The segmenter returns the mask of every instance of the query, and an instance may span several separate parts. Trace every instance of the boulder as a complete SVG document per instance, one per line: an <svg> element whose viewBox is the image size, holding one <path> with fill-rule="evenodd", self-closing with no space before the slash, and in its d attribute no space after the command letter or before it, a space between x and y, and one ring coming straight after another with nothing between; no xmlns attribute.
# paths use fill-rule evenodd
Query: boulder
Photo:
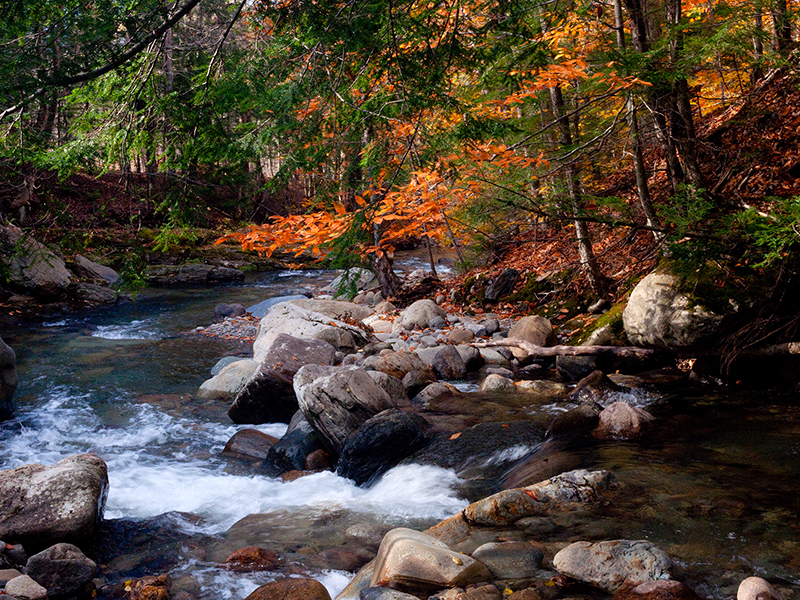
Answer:
<svg viewBox="0 0 800 600"><path fill-rule="evenodd" d="M305 299L307 296L300 294L293 294L289 295L285 295L269 298L251 306L247 307L246 311L254 317L260 319L266 316L272 307L283 302L287 302L295 300Z"/></svg>
<svg viewBox="0 0 800 600"><path fill-rule="evenodd" d="M224 367L220 372L204 382L200 387L195 395L199 399L232 399L241 391L248 380L250 380L259 367L259 363L250 359L242 359L231 363Z"/></svg>
<svg viewBox="0 0 800 600"><path fill-rule="evenodd" d="M364 361L364 368L368 370L375 370L383 372L402 380L406 374L412 371L421 371L430 373L433 380L436 380L435 375L431 367L426 364L416 352L401 352L383 351L380 354L369 356Z"/></svg>
<svg viewBox="0 0 800 600"><path fill-rule="evenodd" d="M493 280L485 290L484 297L487 301L495 302L501 298L510 294L513 290L519 276L519 271L512 268L506 268Z"/></svg>
<svg viewBox="0 0 800 600"><path fill-rule="evenodd" d="M14 469L0 471L0 539L19 542L30 548L41 548L53 543L63 541L79 541L93 535L102 519L108 488L107 465L102 459L92 454L70 456L52 465L31 464Z"/></svg>
<svg viewBox="0 0 800 600"><path fill-rule="evenodd" d="M224 303L221 303L216 305L213 312L212 321L215 322L221 322L227 318L233 318L242 316L246 314L245 308L239 303L228 304Z"/></svg>
<svg viewBox="0 0 800 600"><path fill-rule="evenodd" d="M47 589L37 583L30 577L23 575L10 580L5 587L5 594L11 598L16 598L20 600L45 600L48 596Z"/></svg>
<svg viewBox="0 0 800 600"><path fill-rule="evenodd" d="M446 544L424 533L400 527L387 533L380 546L369 586L386 586L403 591L418 593L426 593L446 588L458 587L490 580L492 575L483 564L469 556L451 550Z"/></svg>
<svg viewBox="0 0 800 600"><path fill-rule="evenodd" d="M575 381L584 378L598 369L598 360L596 356L557 356L555 365L557 371L562 378L569 381Z"/></svg>
<svg viewBox="0 0 800 600"><path fill-rule="evenodd" d="M512 338L527 341L539 346L547 346L555 343L555 336L551 322L546 318L534 315L521 317L509 330L508 334L508 338ZM528 355L520 349L512 348L512 352L516 358L524 358Z"/></svg>
<svg viewBox="0 0 800 600"><path fill-rule="evenodd" d="M15 407L13 397L18 384L18 378L16 368L16 356L14 351L0 338L0 421L6 420L12 416Z"/></svg>
<svg viewBox="0 0 800 600"><path fill-rule="evenodd" d="M421 416L402 412L397 409L388 409L377 414L369 419L355 432L346 441L337 464L337 475L353 480L357 485L368 484L405 458L418 450L429 440L428 423Z"/></svg>
<svg viewBox="0 0 800 600"><path fill-rule="evenodd" d="M148 267L146 271L147 284L153 287L175 287L191 285L217 285L244 282L245 276L244 272L237 269L212 265L200 264L188 264L184 265L157 265Z"/></svg>
<svg viewBox="0 0 800 600"><path fill-rule="evenodd" d="M466 371L465 365L458 350L453 345L445 345L417 350L417 353L422 360L433 369L437 376L441 379L450 380L459 379L463 377Z"/></svg>
<svg viewBox="0 0 800 600"><path fill-rule="evenodd" d="M70 284L67 291L75 303L81 308L93 308L107 306L111 306L117 303L119 296L118 292L104 285L100 285L92 283L78 282Z"/></svg>
<svg viewBox="0 0 800 600"><path fill-rule="evenodd" d="M450 343L455 345L468 344L475 340L475 333L468 329L461 327L456 327L447 334L447 338Z"/></svg>
<svg viewBox="0 0 800 600"><path fill-rule="evenodd" d="M694 348L715 334L719 329L724 317L702 306L680 290L680 279L676 276L660 270L648 275L638 283L632 292L623 313L623 322L625 333L632 344L672 350L680 350Z"/></svg>
<svg viewBox="0 0 800 600"><path fill-rule="evenodd" d="M479 388L481 392L499 392L516 390L516 387L514 383L511 379L502 376L498 374L489 374L481 383Z"/></svg>
<svg viewBox="0 0 800 600"><path fill-rule="evenodd" d="M66 292L71 280L71 276L63 260L45 246L23 232L17 227L0 225L0 265L10 288L25 293L46 298L54 297Z"/></svg>
<svg viewBox="0 0 800 600"><path fill-rule="evenodd" d="M770 584L765 580L759 577L752 576L745 579L741 582L737 591L737 596L736 600L783 600L782 595Z"/></svg>
<svg viewBox="0 0 800 600"><path fill-rule="evenodd" d="M300 339L284 333L277 335L257 369L239 392L228 411L228 415L234 423L248 423L255 424L273 422L288 422L299 407L293 386L294 375L303 366L308 364L333 365L335 358L335 350L328 342L314 339Z"/></svg>
<svg viewBox="0 0 800 600"><path fill-rule="evenodd" d="M300 407L309 422L320 435L326 448L336 455L340 455L349 436L370 418L383 410L393 407L389 395L369 375L365 370L357 367L334 367L318 365L306 365L297 372L294 379L294 387Z"/></svg>
<svg viewBox="0 0 800 600"><path fill-rule="evenodd" d="M321 289L321 291L338 296L350 297L354 296L356 292L364 290L373 289L379 287L377 279L374 273L368 269L357 267L352 267L343 272L332 280L331 283Z"/></svg>
<svg viewBox="0 0 800 600"><path fill-rule="evenodd" d="M419 330L430 328L432 320L438 317L442 319L446 319L447 315L446 311L430 299L424 299L416 301L412 304L404 311L400 320L403 328L408 330L421 329Z"/></svg>
<svg viewBox="0 0 800 600"><path fill-rule="evenodd" d="M312 312L317 312L342 321L362 321L373 313L372 309L366 306L344 301L328 300L302 298L292 300L292 303Z"/></svg>
<svg viewBox="0 0 800 600"><path fill-rule="evenodd" d="M237 432L231 437L222 451L222 455L230 458L262 460L266 457L271 447L278 442L277 438L254 429L244 429Z"/></svg>
<svg viewBox="0 0 800 600"><path fill-rule="evenodd" d="M4 587L8 581L14 578L22 575L22 573L16 569L10 568L0 569L0 587Z"/></svg>
<svg viewBox="0 0 800 600"><path fill-rule="evenodd" d="M403 382L396 377L380 371L374 371L370 370L368 372L375 382L385 390L389 396L393 405L398 406L406 406L410 405L410 400Z"/></svg>
<svg viewBox="0 0 800 600"><path fill-rule="evenodd" d="M287 578L268 583L259 587L246 597L245 600L331 600L330 595L324 586L316 580L301 578Z"/></svg>
<svg viewBox="0 0 800 600"><path fill-rule="evenodd" d="M376 586L362 589L358 597L358 600L419 600L418 596L395 590L385 587Z"/></svg>
<svg viewBox="0 0 800 600"><path fill-rule="evenodd" d="M618 401L605 408L599 415L599 423L594 435L601 438L629 439L640 435L655 421L655 417L646 411L622 401Z"/></svg>
<svg viewBox="0 0 800 600"><path fill-rule="evenodd" d="M507 542L492 542L481 545L472 553L472 557L482 562L491 572L496 579L518 579L535 577L541 565L544 555L542 550L527 541L509 541Z"/></svg>
<svg viewBox="0 0 800 600"><path fill-rule="evenodd" d="M626 587L621 589L614 595L613 600L701 600L700 596L685 584L681 582L673 580L657 580L643 583L631 589ZM755 600L757 598L753 597L746 600ZM767 598L763 598L760 600L767 600Z"/></svg>
<svg viewBox="0 0 800 600"><path fill-rule="evenodd" d="M92 580L97 570L97 564L88 558L74 545L66 543L59 543L30 557L25 568L25 573L46 589L49 596L61 596L78 592Z"/></svg>
<svg viewBox="0 0 800 600"><path fill-rule="evenodd" d="M74 256L74 262L76 274L81 278L92 279L105 282L110 285L115 283L119 280L119 275L114 269L97 263L81 255Z"/></svg>
<svg viewBox="0 0 800 600"><path fill-rule="evenodd" d="M467 371L474 371L479 369L482 365L484 360L479 349L469 345L461 344L455 347L460 355Z"/></svg>
<svg viewBox="0 0 800 600"><path fill-rule="evenodd" d="M370 335L361 329L323 314L307 310L290 302L283 302L272 307L269 312L260 322L257 338L253 345L254 359L260 363L264 360L271 346L279 335L283 333L302 339L316 339L322 331L330 329L341 329L347 331L356 343L360 346L373 341Z"/></svg>
<svg viewBox="0 0 800 600"><path fill-rule="evenodd" d="M226 356L219 359L215 364L210 371L210 375L214 376L220 373L222 369L235 362L249 359L239 356Z"/></svg>
<svg viewBox="0 0 800 600"><path fill-rule="evenodd" d="M597 587L611 594L624 586L635 587L645 582L671 578L672 561L665 551L651 542L644 540L612 540L593 543L583 541L573 543L559 551L553 559L553 565L559 573Z"/></svg>
<svg viewBox="0 0 800 600"><path fill-rule="evenodd" d="M401 383L406 391L408 397L415 397L430 384L437 382L437 378L430 368L425 370L416 370L408 372L403 378Z"/></svg>

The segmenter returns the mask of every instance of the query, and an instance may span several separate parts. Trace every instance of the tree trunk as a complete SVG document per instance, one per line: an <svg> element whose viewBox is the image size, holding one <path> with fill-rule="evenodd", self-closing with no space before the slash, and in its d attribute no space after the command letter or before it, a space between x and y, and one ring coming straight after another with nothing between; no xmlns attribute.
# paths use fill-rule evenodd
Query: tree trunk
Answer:
<svg viewBox="0 0 800 600"><path fill-rule="evenodd" d="M758 81L763 78L764 74L763 67L763 37L764 33L763 24L763 7L760 1L755 5L755 22L753 38L753 69L750 76L751 84L754 84Z"/></svg>
<svg viewBox="0 0 800 600"><path fill-rule="evenodd" d="M600 269L593 251L587 223L577 218L574 222L581 267L593 292L599 299L606 294L608 282ZM572 135L569 121L565 115L563 95L559 86L549 88L551 102L554 118L558 126L560 143L565 150L572 145ZM580 199L577 163L570 161L565 166L565 177L570 206L573 215L579 216L582 208Z"/></svg>
<svg viewBox="0 0 800 600"><path fill-rule="evenodd" d="M787 0L772 0L771 9L771 14L773 26L772 45L774 51L783 57L787 57L792 47L792 39L791 22L788 11Z"/></svg>

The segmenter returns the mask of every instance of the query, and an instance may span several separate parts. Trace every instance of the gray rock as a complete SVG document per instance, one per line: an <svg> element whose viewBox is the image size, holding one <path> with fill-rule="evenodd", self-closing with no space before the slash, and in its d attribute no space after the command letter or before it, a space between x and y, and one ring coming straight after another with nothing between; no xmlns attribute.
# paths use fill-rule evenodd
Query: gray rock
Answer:
<svg viewBox="0 0 800 600"><path fill-rule="evenodd" d="M421 349L417 350L417 353L422 360L433 369L439 379L452 380L459 379L465 375L466 368L460 354L454 346L448 345L431 348Z"/></svg>
<svg viewBox="0 0 800 600"><path fill-rule="evenodd" d="M293 380L295 373L306 364L329 365L334 364L335 352L334 347L322 340L310 339L300 339L287 334L278 334L258 368L237 395L228 412L229 417L236 423L247 423L288 422L298 409L297 398L294 391Z"/></svg>
<svg viewBox="0 0 800 600"><path fill-rule="evenodd" d="M597 587L607 592L612 593L624 586L633 587L649 581L671 578L672 561L665 551L650 541L612 540L594 543L586 542L576 542L559 551L553 559L553 565L559 573Z"/></svg>
<svg viewBox="0 0 800 600"><path fill-rule="evenodd" d="M0 471L0 520L0 539L12 539L32 548L41 547L60 541L78 541L93 535L101 521L108 489L107 466L101 458L91 454L83 454L68 457L52 465L31 464L14 469Z"/></svg>
<svg viewBox="0 0 800 600"><path fill-rule="evenodd" d="M422 330L431 327L431 320L435 317L440 317L445 320L447 315L445 310L439 306L434 301L427 299L423 299L415 302L405 310L400 321L403 327L408 330L418 329Z"/></svg>
<svg viewBox="0 0 800 600"><path fill-rule="evenodd" d="M701 600L700 596L685 584L681 582L673 580L658 580L656 581L649 581L641 584L632 589L625 588L617 592L614 596L614 600ZM765 597L761 600L767 600Z"/></svg>
<svg viewBox="0 0 800 600"><path fill-rule="evenodd" d="M481 322L484 326L488 336L496 333L500 332L501 328L499 320L493 317L492 318L488 318Z"/></svg>
<svg viewBox="0 0 800 600"><path fill-rule="evenodd" d="M210 375L214 376L220 373L222 370L224 368L232 363L248 359L242 357L236 356L225 356L217 361L210 371Z"/></svg>
<svg viewBox="0 0 800 600"><path fill-rule="evenodd" d="M364 368L374 370L381 371L402 380L406 374L412 371L428 371L435 378L433 371L420 357L416 352L393 352L390 351L367 357L364 363Z"/></svg>
<svg viewBox="0 0 800 600"><path fill-rule="evenodd" d="M60 543L30 557L25 568L25 573L46 589L49 596L61 596L77 592L92 580L97 570L97 564L88 558L74 545L66 543Z"/></svg>
<svg viewBox="0 0 800 600"><path fill-rule="evenodd" d="M510 329L507 337L527 341L539 346L547 346L555 343L555 335L553 331L552 325L549 320L543 317L533 315L524 317L518 320ZM512 348L512 352L516 358L523 358L526 356L525 352L519 349Z"/></svg>
<svg viewBox="0 0 800 600"><path fill-rule="evenodd" d="M737 596L736 600L783 600L782 595L770 584L762 578L753 576L745 579L741 582L737 591Z"/></svg>
<svg viewBox="0 0 800 600"><path fill-rule="evenodd" d="M352 296L355 292L372 289L379 287L377 279L371 271L367 269L356 267L352 267L336 277L328 286L323 287L321 291L335 295Z"/></svg>
<svg viewBox="0 0 800 600"><path fill-rule="evenodd" d="M679 278L669 273L657 271L648 275L636 285L623 312L623 323L626 335L632 344L650 346L672 350L688 349L696 346L716 333L721 325L724 317L692 301L689 296L681 292Z"/></svg>
<svg viewBox="0 0 800 600"><path fill-rule="evenodd" d="M18 384L18 378L16 368L16 356L13 350L0 338L0 421L5 420L11 417L15 408L13 397Z"/></svg>
<svg viewBox="0 0 800 600"><path fill-rule="evenodd" d="M216 285L243 282L245 278L244 272L232 268L201 264L187 264L183 265L157 265L148 267L146 271L147 284L153 287L173 287L197 285Z"/></svg>
<svg viewBox="0 0 800 600"><path fill-rule="evenodd" d="M559 374L566 379L572 381L579 380L589 375L597 369L598 361L596 356L558 356L556 359L556 368Z"/></svg>
<svg viewBox="0 0 800 600"><path fill-rule="evenodd" d="M472 556L486 565L496 579L518 579L534 577L539 569L543 559L543 551L532 544L524 541L511 541L507 542L491 542L482 545L472 552Z"/></svg>
<svg viewBox="0 0 800 600"><path fill-rule="evenodd" d="M498 374L490 374L480 383L480 391L485 392L496 392L516 390L516 387L511 379L502 376Z"/></svg>
<svg viewBox="0 0 800 600"><path fill-rule="evenodd" d="M386 586L403 591L419 593L431 592L445 588L462 587L470 584L489 580L491 575L486 567L478 561L466 555L455 552L442 542L426 534L403 528L398 528L387 533L382 542L375 560L375 566L370 582L370 586Z"/></svg>
<svg viewBox="0 0 800 600"><path fill-rule="evenodd" d="M388 409L377 414L369 419L347 439L337 464L337 474L352 480L358 485L368 484L405 458L418 450L429 440L428 423L421 416L402 412L397 409Z"/></svg>
<svg viewBox="0 0 800 600"><path fill-rule="evenodd" d="M624 390L601 371L595 370L578 382L573 390L569 393L568 397L572 402L579 403L587 402L592 403L605 404L604 400L610 395Z"/></svg>
<svg viewBox="0 0 800 600"><path fill-rule="evenodd" d="M87 278L104 281L108 284L113 284L117 282L119 278L119 274L114 269L97 263L81 255L76 255L74 258L77 275L83 278Z"/></svg>
<svg viewBox="0 0 800 600"><path fill-rule="evenodd" d="M290 302L283 302L272 307L269 312L260 322L257 338L253 345L254 359L261 364L278 335L285 333L297 338L306 339L316 339L322 331L330 329L340 329L348 331L355 341L360 347L375 340L368 334L359 328L316 312L305 309Z"/></svg>
<svg viewBox="0 0 800 600"><path fill-rule="evenodd" d="M242 304L237 303L229 304L221 303L216 305L213 312L212 320L215 322L220 322L227 318L239 317L245 315L246 311Z"/></svg>
<svg viewBox="0 0 800 600"><path fill-rule="evenodd" d="M44 600L48 597L47 590L36 582L31 577L23 575L10 580L5 587L5 592L9 597L16 598L20 600Z"/></svg>
<svg viewBox="0 0 800 600"><path fill-rule="evenodd" d="M257 370L259 366L257 362L251 359L243 359L234 361L221 369L218 374L207 380L203 383L195 394L198 399L231 399L235 397Z"/></svg>
<svg viewBox="0 0 800 600"><path fill-rule="evenodd" d="M3 267L9 287L15 290L47 298L57 296L66 292L71 280L71 276L63 260L45 246L24 233L17 226L0 226L0 263Z"/></svg>
<svg viewBox="0 0 800 600"><path fill-rule="evenodd" d="M22 573L16 569L0 569L0 587L5 586L7 582L14 578L22 575Z"/></svg>
<svg viewBox="0 0 800 600"><path fill-rule="evenodd" d="M297 372L294 379L294 387L301 409L309 422L320 435L327 449L339 456L349 436L370 418L383 410L393 407L391 399L384 389L379 386L365 370L357 367L333 367L317 365L306 365Z"/></svg>
<svg viewBox="0 0 800 600"><path fill-rule="evenodd" d="M338 328L332 327L331 328L323 329L314 334L313 338L319 340L326 342L337 350L347 354L355 353L358 345L356 340L350 331Z"/></svg>
<svg viewBox="0 0 800 600"><path fill-rule="evenodd" d="M222 451L222 455L232 458L243 459L263 460L267 455L270 449L279 439L254 429L244 429L237 432L231 437Z"/></svg>
<svg viewBox="0 0 800 600"><path fill-rule="evenodd" d="M246 309L248 313L255 317L260 319L267 315L270 309L279 303L305 299L307 296L300 294L285 295L269 298L258 303L250 306Z"/></svg>
<svg viewBox="0 0 800 600"><path fill-rule="evenodd" d="M406 392L408 397L413 398L415 397L430 384L436 382L437 378L431 369L427 369L425 370L417 370L408 372L402 379L402 384Z"/></svg>
<svg viewBox="0 0 800 600"><path fill-rule="evenodd" d="M339 320L349 320L361 321L374 313L372 309L366 306L348 302L332 300L298 299L294 299L292 303L312 312L320 313Z"/></svg>
<svg viewBox="0 0 800 600"><path fill-rule="evenodd" d="M368 372L375 382L385 390L389 396L393 405L398 406L406 406L410 404L410 400L403 382L397 378L384 372L370 370Z"/></svg>
<svg viewBox="0 0 800 600"><path fill-rule="evenodd" d="M468 329L463 327L457 327L450 331L447 336L449 342L456 345L463 344L467 344L471 342L475 339L475 333Z"/></svg>
<svg viewBox="0 0 800 600"><path fill-rule="evenodd" d="M607 438L620 438L629 439L640 435L656 420L651 414L644 410L621 401L617 401L605 408L599 415L599 424L595 432L596 437Z"/></svg>
<svg viewBox="0 0 800 600"><path fill-rule="evenodd" d="M479 349L469 345L462 344L455 347L460 354L465 367L469 371L477 371L483 364L484 359Z"/></svg>
<svg viewBox="0 0 800 600"><path fill-rule="evenodd" d="M81 308L91 308L115 305L119 298L119 293L104 285L99 285L91 283L78 282L69 284L68 291L69 295L79 304Z"/></svg>
<svg viewBox="0 0 800 600"><path fill-rule="evenodd" d="M419 600L418 596L402 592L385 587L369 587L361 590L359 596L359 600Z"/></svg>
<svg viewBox="0 0 800 600"><path fill-rule="evenodd" d="M374 308L375 312L380 313L390 313L398 309L392 302L386 301L381 301L376 304Z"/></svg>
<svg viewBox="0 0 800 600"><path fill-rule="evenodd" d="M464 327L471 331L475 336L480 337L484 337L488 335L488 332L486 328L482 323L477 323L471 322L465 324Z"/></svg>
<svg viewBox="0 0 800 600"><path fill-rule="evenodd" d="M290 430L277 442L269 449L263 465L269 474L275 475L294 470L305 470L307 457L322 448L322 442L317 432L307 421L303 420Z"/></svg>
<svg viewBox="0 0 800 600"><path fill-rule="evenodd" d="M519 276L519 271L512 268L506 268L490 283L485 292L484 297L487 301L495 302L501 298L510 294L513 290Z"/></svg>

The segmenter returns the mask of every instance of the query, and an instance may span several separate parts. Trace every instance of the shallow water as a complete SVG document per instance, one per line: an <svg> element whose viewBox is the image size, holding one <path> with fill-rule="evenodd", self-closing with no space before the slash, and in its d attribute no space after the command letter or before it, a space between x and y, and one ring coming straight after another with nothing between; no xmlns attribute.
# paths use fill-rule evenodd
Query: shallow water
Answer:
<svg viewBox="0 0 800 600"><path fill-rule="evenodd" d="M191 397L221 355L248 353L247 346L186 334L199 325L208 325L215 304L240 302L246 306L298 286L319 286L332 278L331 273L308 272L297 274L275 274L241 287L171 291L151 290L131 302L103 311L3 331L3 339L17 351L20 382L15 419L0 425L0 469L35 462L50 464L76 452L94 452L108 462L110 486L105 529L94 551L105 558L105 577L111 582L170 570L178 588L201 598L242 598L275 574L235 574L218 566L230 552L247 545L262 545L289 557L286 572L308 570L335 594L346 585L349 575L326 568L318 553L348 542L345 531L355 524L405 525L423 528L459 511L468 502L463 490L469 487L453 470L411 464L393 469L368 490L327 472L286 483L256 474L252 468L220 457L225 442L240 428L229 421L224 403L195 401ZM797 395L711 390L673 394L633 394L625 399L646 407L659 417L658 431L643 441L590 444L570 449L570 460L582 466L612 470L621 485L602 507L551 516L529 531L530 537L547 544L583 539L646 538L662 545L679 562L680 576L705 597L728 598L743 578L756 573L778 583L788 599L800 597L800 411ZM545 421L565 408L561 402L516 399L504 408L496 398L475 399L474 412L477 420L498 420L513 415ZM501 474L526 459L537 446L521 444L498 450L460 475ZM278 437L286 425L269 423L257 428Z"/></svg>

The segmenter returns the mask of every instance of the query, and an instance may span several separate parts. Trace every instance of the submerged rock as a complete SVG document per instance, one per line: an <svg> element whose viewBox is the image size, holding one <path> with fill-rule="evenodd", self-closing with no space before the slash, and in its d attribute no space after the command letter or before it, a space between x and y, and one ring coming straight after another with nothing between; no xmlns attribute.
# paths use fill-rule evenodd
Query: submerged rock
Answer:
<svg viewBox="0 0 800 600"><path fill-rule="evenodd" d="M559 551L553 559L553 565L559 573L589 584L608 592L614 592L624 586L634 587L649 581L671 578L672 561L665 551L650 541L612 540L594 543L586 542L576 542Z"/></svg>
<svg viewBox="0 0 800 600"><path fill-rule="evenodd" d="M244 429L235 433L228 441L221 454L230 458L263 460L267 455L271 447L278 442L277 438L254 429Z"/></svg>
<svg viewBox="0 0 800 600"><path fill-rule="evenodd" d="M236 572L268 571L278 566L281 562L281 557L276 553L267 549L253 546L241 549L229 555L225 561L225 565L230 569Z"/></svg>
<svg viewBox="0 0 800 600"><path fill-rule="evenodd" d="M613 600L701 600L700 596L685 584L681 582L673 580L658 580L656 581L649 581L639 585L632 589L628 588L622 588L615 594ZM755 598L751 598L747 600L755 600Z"/></svg>
<svg viewBox="0 0 800 600"><path fill-rule="evenodd" d="M92 454L82 454L68 457L52 465L31 464L14 469L0 471L0 539L19 542L28 547L41 548L58 541L75 541L88 538L95 532L102 519L108 488L107 465L102 459Z"/></svg>
<svg viewBox="0 0 800 600"><path fill-rule="evenodd" d="M603 438L623 438L627 439L639 436L656 420L649 412L621 401L608 405L599 415L599 424L595 432L595 436Z"/></svg>

